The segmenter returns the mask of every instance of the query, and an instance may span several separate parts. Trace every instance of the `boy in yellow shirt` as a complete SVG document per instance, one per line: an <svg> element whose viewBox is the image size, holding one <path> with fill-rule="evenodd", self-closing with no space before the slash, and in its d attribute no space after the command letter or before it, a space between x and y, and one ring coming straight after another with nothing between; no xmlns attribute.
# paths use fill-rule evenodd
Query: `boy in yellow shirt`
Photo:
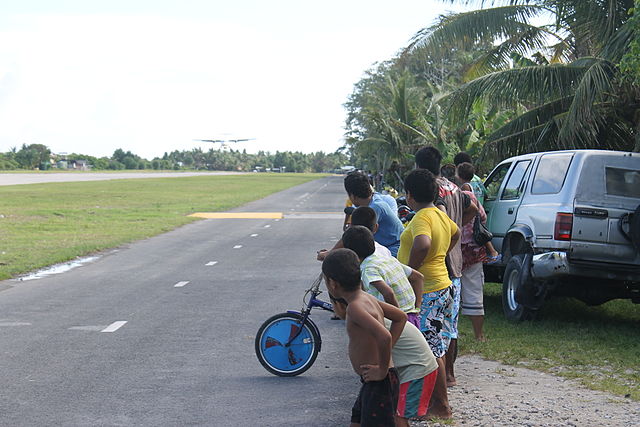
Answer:
<svg viewBox="0 0 640 427"><path fill-rule="evenodd" d="M448 402L443 358L448 348L448 343L442 333L442 328L446 315L451 316L452 297L450 291L451 282L445 262L446 255L456 245L461 233L456 224L443 212L434 206L434 202L438 194L438 186L432 173L425 169L418 169L411 172L405 179L405 186L407 202L416 213L401 236L398 257L399 261L421 272L424 276L423 298L420 312L421 322L421 330L438 361L438 376L432 397L429 415L445 418L451 418L451 411Z"/></svg>

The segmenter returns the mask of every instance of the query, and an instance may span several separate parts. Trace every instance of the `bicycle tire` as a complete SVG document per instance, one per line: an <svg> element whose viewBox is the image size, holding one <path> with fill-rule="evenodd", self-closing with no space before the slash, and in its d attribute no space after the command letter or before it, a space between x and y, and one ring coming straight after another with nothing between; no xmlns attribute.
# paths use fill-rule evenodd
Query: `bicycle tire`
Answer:
<svg viewBox="0 0 640 427"><path fill-rule="evenodd" d="M271 317L264 322L259 329L255 339L255 350L257 358L265 369L276 376L296 376L308 370L314 363L319 351L320 343L320 338L316 328L312 327L309 319L300 327L303 319L301 315L294 313L281 313ZM289 347L285 347L285 343L296 333L302 326L302 330Z"/></svg>

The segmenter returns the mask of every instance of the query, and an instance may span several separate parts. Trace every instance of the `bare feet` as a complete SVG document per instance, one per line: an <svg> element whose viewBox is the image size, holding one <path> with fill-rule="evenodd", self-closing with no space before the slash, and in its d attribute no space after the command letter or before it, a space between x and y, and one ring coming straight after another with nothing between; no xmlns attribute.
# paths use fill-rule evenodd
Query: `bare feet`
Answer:
<svg viewBox="0 0 640 427"><path fill-rule="evenodd" d="M446 381L447 387L452 387L457 385L457 382L454 376L447 376L447 380Z"/></svg>
<svg viewBox="0 0 640 427"><path fill-rule="evenodd" d="M435 419L452 419L452 412L450 406L432 405L428 410L426 415L423 417L417 417L422 421L431 421Z"/></svg>

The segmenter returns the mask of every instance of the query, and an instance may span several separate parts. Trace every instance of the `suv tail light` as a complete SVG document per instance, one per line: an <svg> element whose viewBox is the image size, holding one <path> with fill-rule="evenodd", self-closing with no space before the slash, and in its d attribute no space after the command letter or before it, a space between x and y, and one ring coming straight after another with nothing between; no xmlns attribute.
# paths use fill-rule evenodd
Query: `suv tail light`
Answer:
<svg viewBox="0 0 640 427"><path fill-rule="evenodd" d="M554 240L571 241L572 226L573 220L573 214L569 213L557 213L555 222L554 231Z"/></svg>

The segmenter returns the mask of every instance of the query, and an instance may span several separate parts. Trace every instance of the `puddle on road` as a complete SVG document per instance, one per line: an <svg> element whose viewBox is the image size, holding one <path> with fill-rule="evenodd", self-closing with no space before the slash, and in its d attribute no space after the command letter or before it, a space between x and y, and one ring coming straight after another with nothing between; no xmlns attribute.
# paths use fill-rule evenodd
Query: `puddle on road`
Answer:
<svg viewBox="0 0 640 427"><path fill-rule="evenodd" d="M44 278L49 276L66 272L83 265L94 261L100 258L99 256L91 256L77 259L69 262L59 264L40 270L28 275L17 278L16 281L23 281L34 280Z"/></svg>

